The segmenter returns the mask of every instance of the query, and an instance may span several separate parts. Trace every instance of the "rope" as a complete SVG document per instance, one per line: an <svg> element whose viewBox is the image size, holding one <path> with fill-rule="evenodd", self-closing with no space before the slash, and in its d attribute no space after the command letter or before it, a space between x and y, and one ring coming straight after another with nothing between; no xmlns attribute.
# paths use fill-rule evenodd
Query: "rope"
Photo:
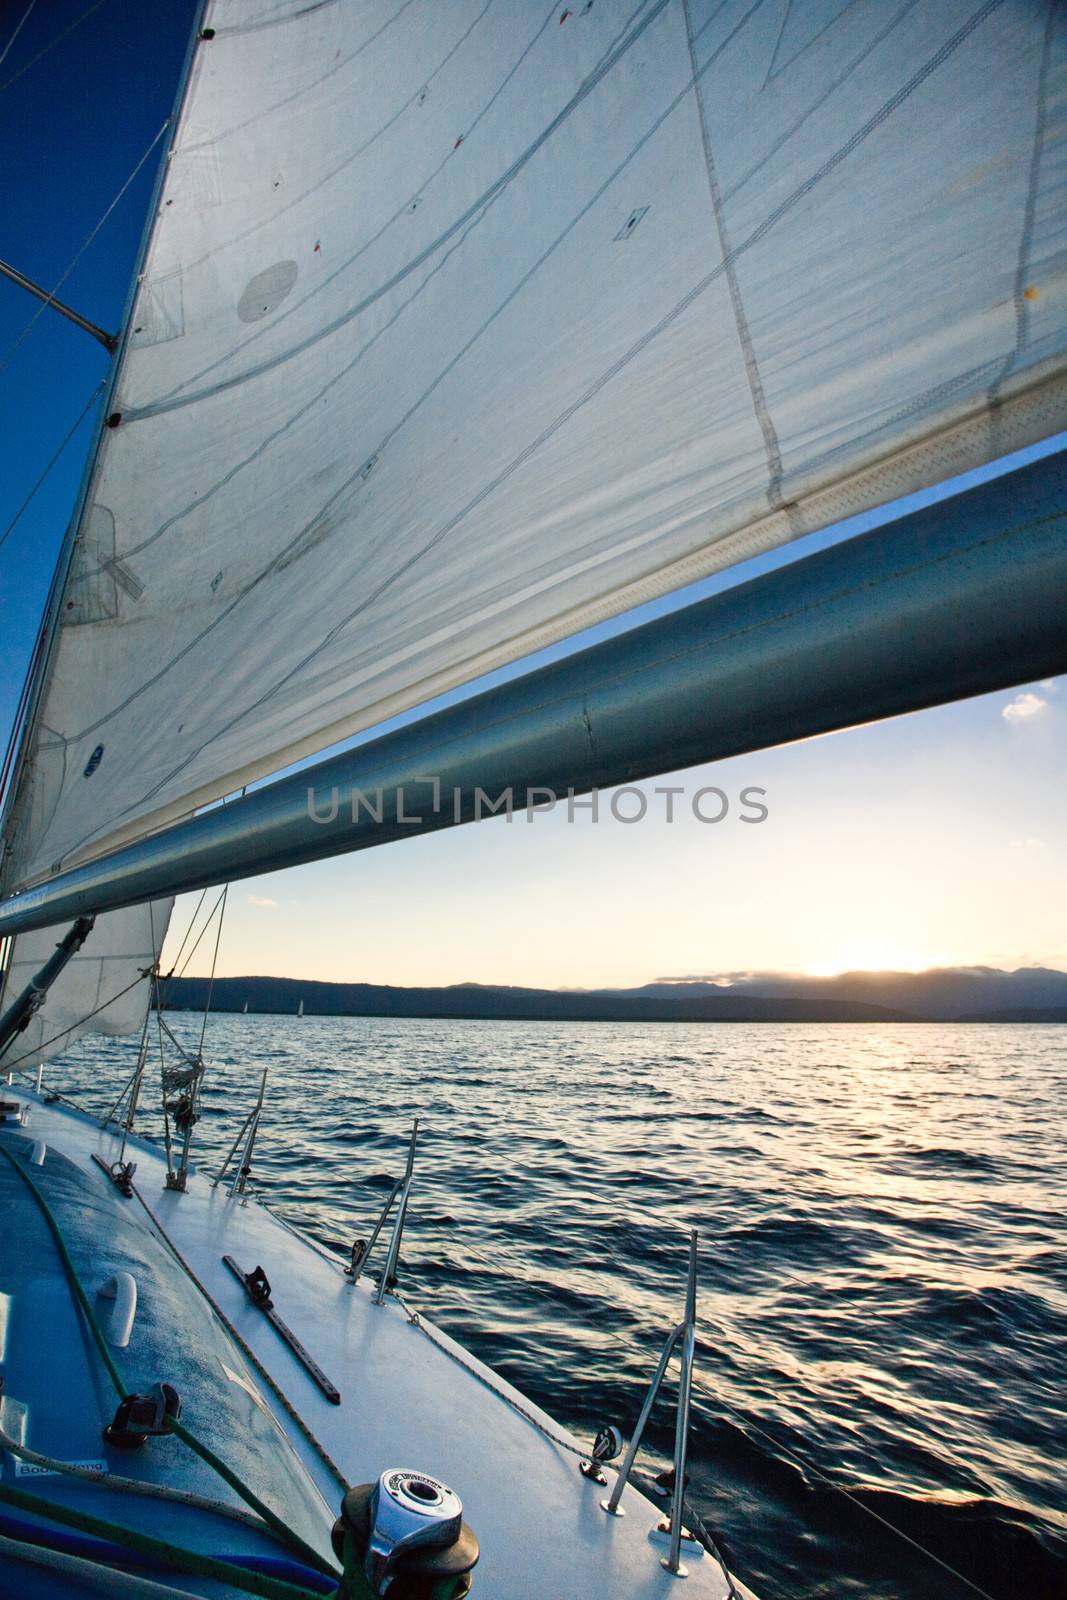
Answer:
<svg viewBox="0 0 1067 1600"><path fill-rule="evenodd" d="M30 0L26 9L10 37L0 56L0 66L5 61L18 36L33 10L36 0Z"/></svg>
<svg viewBox="0 0 1067 1600"><path fill-rule="evenodd" d="M124 1527L86 1512L52 1502L34 1493L27 1493L0 1482L0 1501L101 1539L149 1558L157 1564L207 1577L270 1600L321 1600L322 1591L309 1589L241 1567L228 1559L211 1557Z"/></svg>
<svg viewBox="0 0 1067 1600"><path fill-rule="evenodd" d="M792 1452L775 1437L716 1394L715 1401L737 1419L742 1425L759 1434L802 1471L810 1472L832 1490L840 1494L854 1506L899 1538L984 1600L995 1600L988 1592L873 1509L815 1465ZM712 1391L704 1390L710 1397Z"/></svg>
<svg viewBox="0 0 1067 1600"><path fill-rule="evenodd" d="M88 1557L59 1551L49 1546L30 1543L0 1535L0 1555L4 1560L31 1565L71 1578L96 1585L99 1593L99 1563ZM110 1600L117 1600L123 1596L130 1596L137 1600L188 1600L188 1589L181 1589L111 1567L107 1572Z"/></svg>
<svg viewBox="0 0 1067 1600"><path fill-rule="evenodd" d="M759 1434L802 1471L809 1472L856 1507L931 1561L983 1600L995 1600L988 1592L873 1509L818 1467L795 1454L778 1439L701 1382L694 1378L694 1387L731 1414L742 1426ZM553 1444L574 1455L587 1458L589 1452L580 1450L545 1426L536 1416L436 1336L400 1295L393 1291L393 1295L414 1325L440 1350L503 1400ZM737 1593L712 1534L686 1496L683 1501L686 1517L694 1526L699 1540L719 1564L730 1585L728 1600L732 1600ZM629 1348L628 1341L607 1329L600 1328L600 1332L619 1346ZM644 1323L643 1330L661 1336L662 1331Z"/></svg>
<svg viewBox="0 0 1067 1600"><path fill-rule="evenodd" d="M225 888L220 894L199 933L180 971L176 975L173 968L161 981L164 1004L167 997L169 983L174 976L182 977L194 955L198 946L207 930L227 891ZM187 932L175 960L176 965L198 915L207 891L202 893Z"/></svg>
<svg viewBox="0 0 1067 1600"><path fill-rule="evenodd" d="M0 362L0 373L4 370L34 328L80 260L138 175L169 126L169 117L154 136L131 172L101 217L92 229L51 290L47 299L41 302L30 321Z"/></svg>
<svg viewBox="0 0 1067 1600"><path fill-rule="evenodd" d="M344 1492L351 1486L326 1448L318 1439L263 1363L244 1339L182 1255L145 1200L138 1187L134 1183L133 1192L148 1216L162 1242L168 1247L175 1259L247 1358L271 1389L276 1398L320 1457Z"/></svg>
<svg viewBox="0 0 1067 1600"><path fill-rule="evenodd" d="M62 41L103 4L103 0L96 0L72 23L45 46L41 50L0 86L0 94L7 89ZM8 49L32 8L32 0L31 5L19 25L9 44Z"/></svg>
<svg viewBox="0 0 1067 1600"><path fill-rule="evenodd" d="M1 549L42 486L105 387L102 379L93 392L72 426L10 521L0 536Z"/></svg>
<svg viewBox="0 0 1067 1600"><path fill-rule="evenodd" d="M103 1488L171 1502L225 1517L261 1533L263 1527L258 1517L253 1513L190 1491L175 1489L163 1484L123 1477L104 1470L80 1466L34 1451L0 1428L0 1446L20 1458L54 1473L62 1474Z"/></svg>
<svg viewBox="0 0 1067 1600"><path fill-rule="evenodd" d="M258 1515L271 1528L313 1568L331 1577L337 1576L334 1569L315 1551L294 1533L281 1518L262 1502L218 1456L177 1419L168 1417L167 1426L232 1488ZM69 1282L103 1362L120 1399L126 1399L129 1394L76 1270L60 1228L44 1196L25 1168L4 1144L0 1144L0 1151L30 1189L51 1231Z"/></svg>
<svg viewBox="0 0 1067 1600"><path fill-rule="evenodd" d="M206 998L200 1039L197 1053L198 1058L202 1055L213 991L219 950L228 894L228 883L222 891L219 903L219 917Z"/></svg>
<svg viewBox="0 0 1067 1600"><path fill-rule="evenodd" d="M208 890L204 888L201 892L199 899L188 924L171 969L172 973L181 956L207 894Z"/></svg>

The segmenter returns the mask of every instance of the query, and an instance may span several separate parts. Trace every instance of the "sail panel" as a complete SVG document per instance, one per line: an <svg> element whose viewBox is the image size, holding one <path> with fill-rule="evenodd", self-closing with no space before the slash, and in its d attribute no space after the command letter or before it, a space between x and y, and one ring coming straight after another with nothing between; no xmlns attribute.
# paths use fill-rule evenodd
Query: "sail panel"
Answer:
<svg viewBox="0 0 1067 1600"><path fill-rule="evenodd" d="M50 1058L61 1054L88 1031L121 1037L141 1030L151 1002L153 985L142 975L158 961L173 906L173 898L99 915L81 950L72 958L49 989L43 1005L11 1045L2 1065L5 1071L17 1062L19 1071L28 1072ZM25 989L52 954L58 941L56 928L19 934L14 940L3 990L3 1005L8 1004Z"/></svg>
<svg viewBox="0 0 1067 1600"><path fill-rule="evenodd" d="M9 889L96 854L328 744L639 601L1067 427L1066 13L1030 0L859 0L625 0L546 7L531 0L392 0L263 10L262 0L216 0L199 44L120 369L115 427L104 432L63 606L51 673L18 798Z"/></svg>

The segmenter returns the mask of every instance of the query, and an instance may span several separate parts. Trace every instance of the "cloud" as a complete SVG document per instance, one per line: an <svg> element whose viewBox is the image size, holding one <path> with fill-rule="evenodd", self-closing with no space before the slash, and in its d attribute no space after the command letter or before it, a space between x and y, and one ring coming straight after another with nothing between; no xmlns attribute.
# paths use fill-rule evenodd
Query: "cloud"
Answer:
<svg viewBox="0 0 1067 1600"><path fill-rule="evenodd" d="M258 907L277 908L278 902L272 898L259 896L254 894L248 894L247 899L248 903Z"/></svg>
<svg viewBox="0 0 1067 1600"><path fill-rule="evenodd" d="M1038 714L1046 708L1048 702L1029 690L1018 694L1013 701L1003 707L1001 713L1004 719L1010 722L1016 722L1028 719Z"/></svg>

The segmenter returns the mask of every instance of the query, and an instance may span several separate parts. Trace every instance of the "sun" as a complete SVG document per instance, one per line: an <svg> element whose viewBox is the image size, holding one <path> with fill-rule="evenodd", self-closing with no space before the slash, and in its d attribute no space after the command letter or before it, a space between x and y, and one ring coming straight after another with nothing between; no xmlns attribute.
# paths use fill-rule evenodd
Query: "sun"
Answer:
<svg viewBox="0 0 1067 1600"><path fill-rule="evenodd" d="M891 971L920 972L944 963L927 953L920 953L915 947L885 939L871 939L843 945L825 957L807 965L804 970L807 976L823 978L837 976L843 973L860 971L877 972Z"/></svg>

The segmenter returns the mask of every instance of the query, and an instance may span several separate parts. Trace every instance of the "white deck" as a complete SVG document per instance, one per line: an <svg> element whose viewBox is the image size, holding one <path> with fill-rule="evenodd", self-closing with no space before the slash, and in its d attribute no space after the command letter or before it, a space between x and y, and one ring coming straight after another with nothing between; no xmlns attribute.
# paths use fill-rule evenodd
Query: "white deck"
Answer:
<svg viewBox="0 0 1067 1600"><path fill-rule="evenodd" d="M615 1478L609 1467L607 1489L581 1476L576 1455L555 1443L515 1407L520 1406L557 1438L579 1445L564 1429L437 1328L414 1325L396 1298L374 1306L371 1282L353 1286L339 1265L253 1201L244 1204L193 1172L186 1194L165 1191L163 1154L152 1144L131 1140L126 1157L137 1161L137 1190L195 1275L352 1484L372 1480L386 1467L418 1467L455 1487L482 1548L473 1593L485 1600L562 1600L603 1593L614 1600L723 1599L727 1587L715 1561L697 1546L685 1545L686 1579L664 1572L665 1536L653 1532L664 1513L629 1486L623 1495L624 1518L609 1517L600 1507ZM93 1173L102 1189L112 1189L115 1205L143 1212L137 1201L121 1198L90 1158L95 1150L109 1163L117 1157L119 1140L91 1119L18 1090L18 1098L28 1104L26 1131ZM261 1264L271 1282L275 1307L342 1394L340 1406L330 1403L224 1264L228 1253L247 1271ZM332 1506L340 1498L337 1483L269 1391L266 1396ZM385 1258L381 1240L371 1271Z"/></svg>

